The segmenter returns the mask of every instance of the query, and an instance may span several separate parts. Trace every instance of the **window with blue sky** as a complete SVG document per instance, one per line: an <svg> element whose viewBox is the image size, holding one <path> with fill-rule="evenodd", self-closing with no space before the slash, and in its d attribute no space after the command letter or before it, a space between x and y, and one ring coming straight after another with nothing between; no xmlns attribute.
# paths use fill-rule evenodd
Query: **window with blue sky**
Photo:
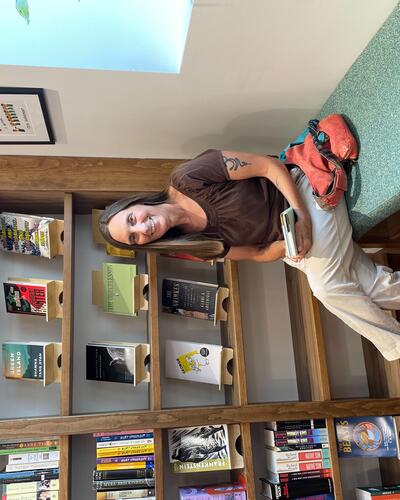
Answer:
<svg viewBox="0 0 400 500"><path fill-rule="evenodd" d="M179 73L188 32L193 4L193 0L1 0L0 13L1 25L0 64L13 65L92 69L152 72Z"/></svg>

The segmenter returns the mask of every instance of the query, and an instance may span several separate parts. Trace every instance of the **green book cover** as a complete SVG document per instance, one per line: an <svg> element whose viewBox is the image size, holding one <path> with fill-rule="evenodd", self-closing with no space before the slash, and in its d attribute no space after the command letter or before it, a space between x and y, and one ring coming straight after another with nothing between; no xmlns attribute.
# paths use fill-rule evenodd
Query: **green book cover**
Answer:
<svg viewBox="0 0 400 500"><path fill-rule="evenodd" d="M134 284L133 280L137 273L137 266L133 264L103 263L103 308L105 312L123 315L136 316L134 300Z"/></svg>
<svg viewBox="0 0 400 500"><path fill-rule="evenodd" d="M2 347L3 357L3 373L6 378L28 379L43 380L45 365L44 350L45 344L3 343Z"/></svg>

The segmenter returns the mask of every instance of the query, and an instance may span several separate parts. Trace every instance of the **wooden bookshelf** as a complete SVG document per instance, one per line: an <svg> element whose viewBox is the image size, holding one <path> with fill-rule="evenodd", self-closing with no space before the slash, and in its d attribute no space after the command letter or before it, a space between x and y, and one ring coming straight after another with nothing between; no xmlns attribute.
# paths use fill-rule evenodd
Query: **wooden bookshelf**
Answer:
<svg viewBox="0 0 400 500"><path fill-rule="evenodd" d="M256 499L256 483L250 434L251 424L273 420L326 418L331 449L336 500L343 499L333 422L335 416L400 415L400 400L397 365L395 372L397 382L393 381L393 365L384 366L378 356L369 354L381 367L379 381L371 378L371 399L333 400L331 394L318 304L312 296L304 276L293 269L287 269L287 281L300 401L254 404L248 402L246 372L237 265L229 261L217 264L218 283L230 288L228 320L220 329L224 345L234 348L233 386L226 389L226 405L164 409L161 396L159 301L157 289L158 272L156 254L146 255L146 264L149 281L148 337L151 348L149 406L148 410L72 414L72 365L74 290L73 278L75 245L74 240L74 215L89 214L92 208L102 208L107 204L135 191L156 191L162 188L172 169L184 160L140 160L97 158L35 157L2 156L0 160L0 210L28 213L64 213L64 225L62 351L62 370L59 411L57 416L7 419L0 421L0 438L18 438L54 435L61 436L60 486L62 500L70 498L70 437L96 432L146 428L154 428L155 442L156 489L157 500L166 500L163 472L164 449L162 432L173 427L228 423L239 423L241 427L244 474L247 480L249 500ZM18 171L18 176L10 175L10 171Z"/></svg>

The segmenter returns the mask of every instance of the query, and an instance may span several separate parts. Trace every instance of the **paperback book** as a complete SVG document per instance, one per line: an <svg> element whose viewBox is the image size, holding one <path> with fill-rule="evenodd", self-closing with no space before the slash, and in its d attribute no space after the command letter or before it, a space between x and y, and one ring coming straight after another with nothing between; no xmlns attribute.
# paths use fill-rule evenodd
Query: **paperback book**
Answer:
<svg viewBox="0 0 400 500"><path fill-rule="evenodd" d="M7 281L3 283L5 300L6 304L6 309L8 313L26 314L47 317L47 286L43 283Z"/></svg>
<svg viewBox="0 0 400 500"><path fill-rule="evenodd" d="M54 343L48 342L28 342L24 343L4 342L2 345L3 371L4 377L8 379L21 379L35 381L42 381L46 385L56 380L55 363L55 354ZM47 451L45 450L34 450L37 451Z"/></svg>
<svg viewBox="0 0 400 500"><path fill-rule="evenodd" d="M326 428L326 424L325 419L309 419L307 420L302 420L280 421L270 421L266 422L265 427L266 429L270 429L274 431L297 431L307 429L315 429Z"/></svg>
<svg viewBox="0 0 400 500"><path fill-rule="evenodd" d="M232 469L228 432L228 427L225 425L210 425L199 427L191 427L172 429L168 429L169 447L169 454L172 471L183 473Z"/></svg>
<svg viewBox="0 0 400 500"><path fill-rule="evenodd" d="M164 278L162 284L162 308L163 312L194 318L214 321L216 312L216 294L218 289L217 285L207 283L171 278Z"/></svg>
<svg viewBox="0 0 400 500"><path fill-rule="evenodd" d="M313 479L306 479L290 482L274 484L264 479L261 479L262 489L261 494L273 500L286 500L304 496L319 494L329 493L333 492L333 482L331 478L315 478Z"/></svg>
<svg viewBox="0 0 400 500"><path fill-rule="evenodd" d="M146 488L144 489L132 489L122 490L100 491L96 491L96 500L100 500L131 499L142 499L155 500L155 488Z"/></svg>
<svg viewBox="0 0 400 500"><path fill-rule="evenodd" d="M50 249L50 225L55 219L16 213L4 212L0 214L0 250L28 255L39 256L47 258L51 258Z"/></svg>
<svg viewBox="0 0 400 500"><path fill-rule="evenodd" d="M59 500L59 491L44 490L39 492L24 493L5 495L2 496L3 500Z"/></svg>
<svg viewBox="0 0 400 500"><path fill-rule="evenodd" d="M378 499L382 500L395 499L400 499L400 484L398 485L387 486L365 487L359 487L355 489L356 496L356 500L363 500Z"/></svg>
<svg viewBox="0 0 400 500"><path fill-rule="evenodd" d="M181 341L166 340L166 377L179 379L189 381L199 382L217 385L221 388L221 375L222 355L223 347L219 345L205 344Z"/></svg>
<svg viewBox="0 0 400 500"><path fill-rule="evenodd" d="M183 487L179 488L179 499L182 500L246 500L246 486L239 484L219 484L201 487Z"/></svg>
<svg viewBox="0 0 400 500"><path fill-rule="evenodd" d="M107 382L115 382L131 384L135 386L141 381L147 379L148 375L145 370L143 359L147 352L147 345L127 342L96 341L86 344L86 376L87 380L91 380Z"/></svg>
<svg viewBox="0 0 400 500"><path fill-rule="evenodd" d="M30 493L39 493L45 491L59 491L59 479L54 479L52 480L33 481L16 483L4 484L2 486L2 491L3 495L18 495Z"/></svg>
<svg viewBox="0 0 400 500"><path fill-rule="evenodd" d="M137 274L137 266L133 264L103 263L102 273L103 277L103 310L108 313L132 316L137 316L135 303L134 282L134 278Z"/></svg>
<svg viewBox="0 0 400 500"><path fill-rule="evenodd" d="M351 417L335 419L335 424L338 447L338 453L340 457L354 457L359 456L368 457L395 457L399 458L399 446L397 437L398 435L395 420L392 416L384 416L380 417L372 416L370 417Z"/></svg>
<svg viewBox="0 0 400 500"><path fill-rule="evenodd" d="M307 479L318 479L331 477L333 471L329 468L324 469L318 469L314 470L304 471L287 472L275 473L267 469L266 472L266 476L265 480L271 483L276 484L302 480Z"/></svg>

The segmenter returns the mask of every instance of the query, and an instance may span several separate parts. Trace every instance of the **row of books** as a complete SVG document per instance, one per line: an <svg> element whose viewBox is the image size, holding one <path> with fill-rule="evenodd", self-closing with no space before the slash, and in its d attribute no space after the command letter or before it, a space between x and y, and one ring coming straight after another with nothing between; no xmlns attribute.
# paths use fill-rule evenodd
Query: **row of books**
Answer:
<svg viewBox="0 0 400 500"><path fill-rule="evenodd" d="M16 442L8 441L4 441L0 442L0 490L2 494L2 500L59 500L59 462L60 458L59 441L56 437L37 441L20 441Z"/></svg>
<svg viewBox="0 0 400 500"><path fill-rule="evenodd" d="M206 383L215 385L221 388L222 384L232 384L232 377L227 368L229 362L233 357L233 350L219 345L180 341L167 341L165 357L166 361L166 377L192 382ZM149 374L145 365L150 353L150 344L144 344L125 342L97 341L86 344L86 379L96 381L127 383L135 386L142 381L149 381ZM52 342L2 342L3 376L8 379L23 379L43 382L44 386L58 380L58 372L57 359L59 355L60 344Z"/></svg>
<svg viewBox="0 0 400 500"><path fill-rule="evenodd" d="M93 303L101 306L104 312L119 315L136 316L139 309L146 308L147 304L143 297L144 279L134 279L138 277L136 264L126 264L105 262L101 272L93 271L93 288L92 297ZM225 319L226 312L222 309L222 302L228 292L226 288L220 288L215 284L172 278L164 278L162 284L162 312L188 317L213 321ZM23 278L13 279L9 278L3 285L7 313L41 316L49 320L57 316L49 315L49 311L57 305L58 295L51 291L56 282L49 279Z"/></svg>
<svg viewBox="0 0 400 500"><path fill-rule="evenodd" d="M152 430L145 429L143 430L131 430L108 433L95 433L96 447L96 466L93 472L93 488L96 492L96 500L142 498L155 499L154 448L154 435Z"/></svg>

